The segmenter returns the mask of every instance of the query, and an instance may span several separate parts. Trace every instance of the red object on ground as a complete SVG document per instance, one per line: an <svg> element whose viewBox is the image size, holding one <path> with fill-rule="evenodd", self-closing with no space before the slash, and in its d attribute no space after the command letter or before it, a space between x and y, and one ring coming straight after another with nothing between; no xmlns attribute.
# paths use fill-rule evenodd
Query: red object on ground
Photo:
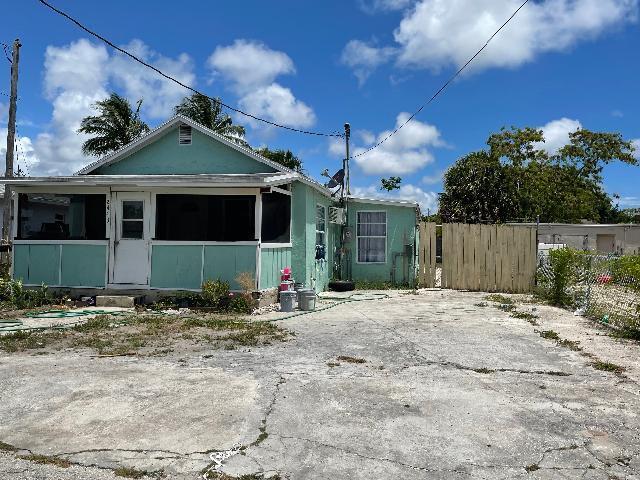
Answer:
<svg viewBox="0 0 640 480"><path fill-rule="evenodd" d="M607 274L599 274L597 278L597 282L600 284L607 284L611 282L612 280L612 276Z"/></svg>

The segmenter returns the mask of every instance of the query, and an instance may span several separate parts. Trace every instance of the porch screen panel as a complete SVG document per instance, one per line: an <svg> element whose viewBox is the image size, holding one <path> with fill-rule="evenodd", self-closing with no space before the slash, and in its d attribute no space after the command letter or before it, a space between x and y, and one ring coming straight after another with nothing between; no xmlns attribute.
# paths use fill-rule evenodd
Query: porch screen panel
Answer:
<svg viewBox="0 0 640 480"><path fill-rule="evenodd" d="M291 215L291 196L276 192L262 194L262 214L261 239L262 243L291 243L290 235Z"/></svg>
<svg viewBox="0 0 640 480"><path fill-rule="evenodd" d="M106 194L65 194L30 193L18 195L18 239L33 240L102 240L106 238Z"/></svg>
<svg viewBox="0 0 640 480"><path fill-rule="evenodd" d="M155 240L181 241L255 241L255 196L235 195L224 196L218 195L194 195L160 194L156 196L156 229Z"/></svg>

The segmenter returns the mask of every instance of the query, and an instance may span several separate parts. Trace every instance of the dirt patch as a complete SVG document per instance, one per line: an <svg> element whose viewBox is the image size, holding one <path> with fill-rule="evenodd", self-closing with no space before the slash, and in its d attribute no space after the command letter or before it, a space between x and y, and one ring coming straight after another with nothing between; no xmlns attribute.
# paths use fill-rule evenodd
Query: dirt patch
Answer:
<svg viewBox="0 0 640 480"><path fill-rule="evenodd" d="M253 347L270 344L275 341L285 341L291 337L291 333L271 323L247 321L241 317L212 314L200 314L192 316L157 314L133 314L128 316L99 315L78 326L65 330L22 331L0 336L0 349L10 353L27 351L37 354L50 354L63 350L78 350L87 349L98 355L105 356L139 355L154 356L162 356L177 350L189 350L195 347L205 345L209 348L230 349L245 346Z"/></svg>
<svg viewBox="0 0 640 480"><path fill-rule="evenodd" d="M342 361L347 363L351 363L360 364L366 363L366 360L362 358L355 357L349 356L344 356L342 355L337 357L337 361Z"/></svg>

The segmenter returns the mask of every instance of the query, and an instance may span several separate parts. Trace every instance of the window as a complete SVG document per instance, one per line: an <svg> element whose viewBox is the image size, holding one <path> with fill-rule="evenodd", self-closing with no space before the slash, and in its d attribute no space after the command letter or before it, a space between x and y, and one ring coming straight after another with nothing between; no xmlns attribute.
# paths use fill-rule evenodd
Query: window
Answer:
<svg viewBox="0 0 640 480"><path fill-rule="evenodd" d="M31 193L18 195L18 239L53 240L102 240L106 238L106 194L64 194Z"/></svg>
<svg viewBox="0 0 640 480"><path fill-rule="evenodd" d="M156 228L155 239L160 240L189 241L252 241L256 240L255 231L255 196L233 195L224 196L220 195L190 195L158 194L156 198Z"/></svg>
<svg viewBox="0 0 640 480"><path fill-rule="evenodd" d="M316 246L326 246L326 208L321 205L316 205Z"/></svg>
<svg viewBox="0 0 640 480"><path fill-rule="evenodd" d="M192 141L192 130L191 126L185 125L180 125L179 128L179 145L191 145Z"/></svg>
<svg viewBox="0 0 640 480"><path fill-rule="evenodd" d="M291 205L291 196L276 192L262 194L262 214L261 241L264 243L290 243Z"/></svg>
<svg viewBox="0 0 640 480"><path fill-rule="evenodd" d="M386 212L363 211L357 213L357 224L356 228L357 244L357 255L359 263L386 263L386 219Z"/></svg>
<svg viewBox="0 0 640 480"><path fill-rule="evenodd" d="M142 239L144 234L144 201L136 201L128 200L122 202L122 221L121 238L126 239Z"/></svg>

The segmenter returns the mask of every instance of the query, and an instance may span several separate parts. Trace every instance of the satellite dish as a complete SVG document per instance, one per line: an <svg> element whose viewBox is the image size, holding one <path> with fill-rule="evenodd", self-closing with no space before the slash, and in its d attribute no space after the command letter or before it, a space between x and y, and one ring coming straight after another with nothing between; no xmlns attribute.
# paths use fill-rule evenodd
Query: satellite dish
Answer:
<svg viewBox="0 0 640 480"><path fill-rule="evenodd" d="M342 185L343 181L344 181L345 173L344 169L340 169L340 170L336 172L326 186L328 187L326 188L333 188L337 186Z"/></svg>

